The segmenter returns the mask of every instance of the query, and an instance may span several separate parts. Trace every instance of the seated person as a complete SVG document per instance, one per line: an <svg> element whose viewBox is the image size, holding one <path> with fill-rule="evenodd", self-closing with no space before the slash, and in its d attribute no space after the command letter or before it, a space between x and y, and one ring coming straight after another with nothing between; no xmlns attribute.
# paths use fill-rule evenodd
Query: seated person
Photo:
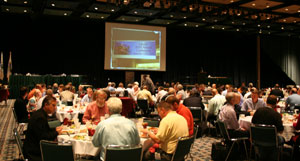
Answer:
<svg viewBox="0 0 300 161"><path fill-rule="evenodd" d="M42 107L42 103L45 97L49 96L53 96L53 90L51 89L47 89L46 92L45 96L44 96L38 100L37 105L37 109L36 107L37 110L41 108Z"/></svg>
<svg viewBox="0 0 300 161"><path fill-rule="evenodd" d="M42 107L42 108L37 111L33 113L32 117L30 119L27 130L26 137L23 148L25 158L30 160L28 161L41 161L40 141L43 140L49 140L53 141L56 139L57 135L61 133L62 129L61 125L55 129L50 129L47 118L48 118L48 115L52 115L56 110L56 98L52 96L48 96L43 100Z"/></svg>
<svg viewBox="0 0 300 161"><path fill-rule="evenodd" d="M162 101L157 106L157 110L159 115L162 119L161 121L156 135L146 129L142 129L141 132L146 133L147 133L153 142L160 144L159 146L161 149L160 155L162 161L170 161L175 150L178 139L180 137L188 136L189 135L187 122L185 118L174 111L173 112L172 107L169 103ZM145 159L149 159L149 151L147 151L145 155Z"/></svg>
<svg viewBox="0 0 300 161"><path fill-rule="evenodd" d="M163 97L163 96L167 94L168 92L164 90L164 87L160 86L158 88L158 92L156 96L157 103L159 103Z"/></svg>
<svg viewBox="0 0 300 161"><path fill-rule="evenodd" d="M67 102L73 102L74 97L74 93L72 91L71 93L72 87L72 86L67 85L66 84L65 89L64 91L60 93L61 102L64 104L67 104Z"/></svg>
<svg viewBox="0 0 300 161"><path fill-rule="evenodd" d="M300 95L298 94L297 93L297 88L292 88L291 93L290 97L289 95L286 101L286 109L288 109L293 110L295 106L296 105L300 106Z"/></svg>
<svg viewBox="0 0 300 161"><path fill-rule="evenodd" d="M26 98L28 94L28 90L27 87L21 87L20 91L19 92L19 96L16 100L14 104L14 108L17 118L17 122L20 123L27 123L28 121L28 115L27 106L26 108L28 100Z"/></svg>
<svg viewBox="0 0 300 161"><path fill-rule="evenodd" d="M29 112L33 112L37 110L37 104L39 100L40 98L41 100L42 95L41 91L38 89L36 89L33 97L30 98L28 104L28 110Z"/></svg>
<svg viewBox="0 0 300 161"><path fill-rule="evenodd" d="M82 98L81 102L84 103L86 102L89 103L93 101L93 92L92 88L87 88L86 92L87 90L87 94Z"/></svg>
<svg viewBox="0 0 300 161"><path fill-rule="evenodd" d="M281 116L278 112L274 111L272 108L268 107L261 107L263 108L259 108L254 114L252 119L252 123L254 124L258 124L275 125L278 133L282 133L284 129ZM259 148L260 154L259 159L262 160L277 160L277 155L270 155L273 154L273 149L271 149ZM282 136L278 135L278 141L279 145L284 145L282 144L286 141L285 140Z"/></svg>
<svg viewBox="0 0 300 161"><path fill-rule="evenodd" d="M203 98L199 97L199 92L198 94L195 90L191 90L190 92L190 96L187 98L183 100L183 104L188 107L201 107L202 109L203 111L205 107L203 103L202 104L202 99Z"/></svg>
<svg viewBox="0 0 300 161"><path fill-rule="evenodd" d="M95 92L96 97L96 101L93 102L88 105L85 112L83 117L82 120L84 124L88 121L95 122L95 123L99 123L100 119L101 116L105 116L105 114L109 114L107 106L105 101L107 96L106 94L107 93L102 90L99 90Z"/></svg>
<svg viewBox="0 0 300 161"><path fill-rule="evenodd" d="M188 124L189 134L190 136L193 135L194 122L192 113L191 113L190 109L189 109L185 106L182 104L180 104L180 102L178 98L172 95L170 95L170 96L166 98L166 102L171 104L173 110L177 112L177 113L185 118Z"/></svg>
<svg viewBox="0 0 300 161"><path fill-rule="evenodd" d="M183 87L182 84L179 84L176 86L177 90L176 97L180 100L184 100L186 98L186 94L184 90L183 91Z"/></svg>
<svg viewBox="0 0 300 161"><path fill-rule="evenodd" d="M118 96L123 97L124 95L124 89L125 91L124 85L121 81L116 89L116 93Z"/></svg>
<svg viewBox="0 0 300 161"><path fill-rule="evenodd" d="M239 119L240 114L244 114L245 116L249 116L250 114L250 112L244 111L241 110L242 107L241 107L239 103L240 103L240 98L241 100L240 94L235 92L236 93L234 93L236 98L236 102L234 106L234 109L236 113L237 119L238 121Z"/></svg>
<svg viewBox="0 0 300 161"><path fill-rule="evenodd" d="M221 107L219 115L219 119L225 123L227 127L229 135L234 138L241 137L249 136L249 133L244 129L239 127L239 124L237 119L235 110L234 109L234 105L238 103L238 102L236 99L234 92L228 92L225 97L227 102L224 106Z"/></svg>
<svg viewBox="0 0 300 161"><path fill-rule="evenodd" d="M266 103L262 100L264 99L259 98L259 91L256 89L254 89L251 94L251 98L249 98L245 100L244 101L242 105L242 111L246 111L249 112L255 110L256 110L262 107L266 107Z"/></svg>
<svg viewBox="0 0 300 161"><path fill-rule="evenodd" d="M226 101L225 97L222 95L220 95L221 89L212 89L212 94L213 98L211 98L208 102L208 109L207 107L208 115L208 121L212 122L212 121L216 120L220 109L224 104Z"/></svg>
<svg viewBox="0 0 300 161"><path fill-rule="evenodd" d="M109 118L105 120L100 122L96 128L95 134L93 135L92 142L95 147L101 147L100 160L104 160L105 150L106 146L111 144L116 145L137 145L141 142L140 141L139 133L135 124L135 123L128 119L120 115L120 114L122 110L122 102L119 98L115 97L111 97L107 102L107 106L109 111L110 116Z"/></svg>

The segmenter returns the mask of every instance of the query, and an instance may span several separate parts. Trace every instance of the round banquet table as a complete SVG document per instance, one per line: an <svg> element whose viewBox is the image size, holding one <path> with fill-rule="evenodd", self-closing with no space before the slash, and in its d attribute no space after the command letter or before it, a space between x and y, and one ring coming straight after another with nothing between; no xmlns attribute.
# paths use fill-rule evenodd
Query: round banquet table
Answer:
<svg viewBox="0 0 300 161"><path fill-rule="evenodd" d="M63 109L60 105L60 107L57 107L56 115L57 119L61 122L63 122L64 119L67 118L70 120L74 118L78 118L78 113L79 115L80 111L81 110L75 109L71 106L65 106Z"/></svg>
<svg viewBox="0 0 300 161"><path fill-rule="evenodd" d="M284 137L286 141L290 140L291 138L294 135L293 131L294 133L293 123L285 122L283 121L284 130L282 134L279 134ZM239 122L240 128L243 128L249 131L251 126L251 121L253 116L248 116L241 118L240 116Z"/></svg>

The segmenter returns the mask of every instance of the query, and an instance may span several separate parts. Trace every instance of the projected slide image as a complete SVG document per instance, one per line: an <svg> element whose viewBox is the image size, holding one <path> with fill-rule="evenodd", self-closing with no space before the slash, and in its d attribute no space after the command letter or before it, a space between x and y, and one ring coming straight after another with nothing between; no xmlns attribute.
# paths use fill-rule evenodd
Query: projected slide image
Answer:
<svg viewBox="0 0 300 161"><path fill-rule="evenodd" d="M114 55L113 58L125 58L146 59L156 59L156 46L155 41L152 40L148 41L142 41L136 40L138 41L116 41L114 42L113 55Z"/></svg>
<svg viewBox="0 0 300 161"><path fill-rule="evenodd" d="M105 69L130 70L150 70L165 71L165 28L153 26L133 25L113 23L106 23L106 34L105 65Z"/></svg>

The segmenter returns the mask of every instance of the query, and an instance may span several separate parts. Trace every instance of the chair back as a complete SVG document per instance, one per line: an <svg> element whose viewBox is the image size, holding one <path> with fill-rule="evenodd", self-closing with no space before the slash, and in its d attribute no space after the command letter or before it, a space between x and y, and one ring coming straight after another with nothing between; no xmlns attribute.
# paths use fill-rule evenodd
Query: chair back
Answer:
<svg viewBox="0 0 300 161"><path fill-rule="evenodd" d="M252 125L250 130L250 134L252 142L255 145L253 146L268 147L278 147L278 143L277 130L275 126L273 125L268 125L258 124L256 125Z"/></svg>
<svg viewBox="0 0 300 161"><path fill-rule="evenodd" d="M108 145L105 150L105 156L104 161L141 161L142 159L142 146L140 145L131 146L129 145Z"/></svg>
<svg viewBox="0 0 300 161"><path fill-rule="evenodd" d="M61 125L61 122L59 120L55 120L53 121L49 121L48 123L50 128L55 128Z"/></svg>
<svg viewBox="0 0 300 161"><path fill-rule="evenodd" d="M198 121L202 122L203 120L203 112L201 107L188 107L190 110L193 116L194 120L194 121Z"/></svg>
<svg viewBox="0 0 300 161"><path fill-rule="evenodd" d="M16 140L20 155L20 159L23 159L24 161L23 148L23 142L22 142L19 134L17 128L15 128L13 129L13 133L15 140Z"/></svg>
<svg viewBox="0 0 300 161"><path fill-rule="evenodd" d="M137 104L140 109L147 110L149 107L147 99L137 99Z"/></svg>
<svg viewBox="0 0 300 161"><path fill-rule="evenodd" d="M16 112L14 108L14 106L12 109L13 113L16 123L18 123L18 120Z"/></svg>
<svg viewBox="0 0 300 161"><path fill-rule="evenodd" d="M161 120L155 119L143 119L145 120L143 121L148 123L148 126L153 127L159 127L160 121Z"/></svg>
<svg viewBox="0 0 300 161"><path fill-rule="evenodd" d="M190 152L190 149L192 145L194 142L194 136L190 136L186 137L180 137L178 140L175 151L172 157L171 161L179 161L184 160L185 156Z"/></svg>
<svg viewBox="0 0 300 161"><path fill-rule="evenodd" d="M230 137L228 132L226 124L222 121L220 120L217 121L217 122L219 129L220 132L223 138L226 142L230 141Z"/></svg>
<svg viewBox="0 0 300 161"><path fill-rule="evenodd" d="M71 144L58 144L57 142L42 140L40 142L40 146L42 158L42 161L74 161L74 156L73 149Z"/></svg>
<svg viewBox="0 0 300 161"><path fill-rule="evenodd" d="M197 137L198 132L199 128L199 125L198 125L194 123L194 129L193 130L194 134L193 132L194 137L194 141Z"/></svg>

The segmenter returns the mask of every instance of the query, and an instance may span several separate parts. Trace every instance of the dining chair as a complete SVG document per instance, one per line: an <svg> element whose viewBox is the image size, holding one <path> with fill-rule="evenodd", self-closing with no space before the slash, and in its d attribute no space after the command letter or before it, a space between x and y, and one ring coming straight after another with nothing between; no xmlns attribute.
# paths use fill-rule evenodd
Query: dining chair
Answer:
<svg viewBox="0 0 300 161"><path fill-rule="evenodd" d="M242 141L244 146L247 159L248 159L248 155L247 151L246 142L244 142L250 138L246 137L232 138L231 138L228 132L226 124L223 121L219 120L217 122L219 129L220 132L225 142L226 147L227 146L230 146L228 153L225 159L225 161L227 161L228 160L234 146L236 144L238 145L239 142Z"/></svg>
<svg viewBox="0 0 300 161"><path fill-rule="evenodd" d="M45 140L41 140L40 143L40 147L41 151L42 161L75 161L74 156L72 145L68 143L60 144L57 142L49 141Z"/></svg>
<svg viewBox="0 0 300 161"><path fill-rule="evenodd" d="M142 145L133 145L135 146L127 145L109 145L105 148L105 152L104 161L142 161L142 155L143 157L142 150Z"/></svg>
<svg viewBox="0 0 300 161"><path fill-rule="evenodd" d="M276 126L272 125L256 124L252 124L250 128L251 146L250 151L250 156L251 154L251 150L253 145L254 147L255 160L267 160L274 159L279 161L280 159L281 154L282 150L282 145L279 145Z"/></svg>
<svg viewBox="0 0 300 161"><path fill-rule="evenodd" d="M193 136L188 136L186 137L179 137L176 145L175 151L172 157L171 161L181 161L185 159L185 157L187 157L190 152L191 147L194 142L195 137ZM191 159L193 160L192 156Z"/></svg>
<svg viewBox="0 0 300 161"><path fill-rule="evenodd" d="M147 117L148 116L150 112L149 105L147 99L137 99L137 105L140 110L141 108L142 113L142 117L143 116Z"/></svg>
<svg viewBox="0 0 300 161"><path fill-rule="evenodd" d="M13 130L13 134L18 147L19 153L19 159L24 160L26 159L24 159L23 150L23 141L22 143L21 138L18 132L17 128L14 128Z"/></svg>

